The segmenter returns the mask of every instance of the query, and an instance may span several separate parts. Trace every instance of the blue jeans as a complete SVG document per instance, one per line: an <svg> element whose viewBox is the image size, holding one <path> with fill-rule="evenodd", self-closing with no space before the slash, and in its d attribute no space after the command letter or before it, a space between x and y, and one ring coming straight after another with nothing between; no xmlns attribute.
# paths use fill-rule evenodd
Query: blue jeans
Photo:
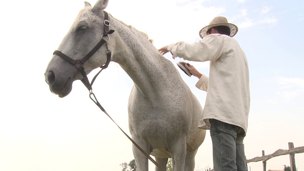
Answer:
<svg viewBox="0 0 304 171"><path fill-rule="evenodd" d="M245 132L242 128L213 119L210 119L210 125L211 123L210 131L213 147L213 155L214 171L248 171L247 166L246 158L245 156L243 140L245 136Z"/></svg>

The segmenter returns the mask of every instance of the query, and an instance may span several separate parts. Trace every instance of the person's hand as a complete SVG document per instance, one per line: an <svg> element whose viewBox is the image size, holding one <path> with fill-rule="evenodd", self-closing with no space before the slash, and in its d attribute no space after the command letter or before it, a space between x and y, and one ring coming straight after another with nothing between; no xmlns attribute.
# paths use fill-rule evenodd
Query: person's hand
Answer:
<svg viewBox="0 0 304 171"><path fill-rule="evenodd" d="M200 78L203 74L198 71L194 66L188 63L187 62L184 66L188 69L191 74L198 78Z"/></svg>
<svg viewBox="0 0 304 171"><path fill-rule="evenodd" d="M165 46L163 47L158 50L162 56L163 55L167 53L168 52L169 52L168 48L169 47ZM175 56L171 53L173 59L177 58L175 57L177 56Z"/></svg>
<svg viewBox="0 0 304 171"><path fill-rule="evenodd" d="M163 47L158 50L162 56L163 55L165 54L170 51L167 49L167 46L165 46Z"/></svg>

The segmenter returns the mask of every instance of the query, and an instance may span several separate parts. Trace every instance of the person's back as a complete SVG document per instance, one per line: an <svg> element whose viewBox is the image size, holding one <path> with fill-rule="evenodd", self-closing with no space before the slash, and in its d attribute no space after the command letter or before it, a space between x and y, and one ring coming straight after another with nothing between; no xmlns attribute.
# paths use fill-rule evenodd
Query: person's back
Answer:
<svg viewBox="0 0 304 171"><path fill-rule="evenodd" d="M245 130L247 130L247 119L249 111L250 96L249 87L249 75L248 66L245 54L239 45L237 41L233 38L225 35L219 34L211 34L203 38L206 39L212 39L212 41L221 42L216 44L219 46L214 46L214 48L217 48L219 52L219 57L212 58L210 61L210 72L209 79L208 92L204 110L203 120L207 118L217 119L221 121L241 127Z"/></svg>

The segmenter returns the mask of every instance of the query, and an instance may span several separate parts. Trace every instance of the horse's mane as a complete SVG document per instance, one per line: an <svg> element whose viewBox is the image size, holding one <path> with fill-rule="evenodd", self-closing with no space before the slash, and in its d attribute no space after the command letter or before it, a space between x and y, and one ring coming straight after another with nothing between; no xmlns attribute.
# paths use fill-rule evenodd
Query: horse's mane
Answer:
<svg viewBox="0 0 304 171"><path fill-rule="evenodd" d="M128 27L130 31L137 35L138 35L145 38L151 42L152 44L152 39L149 38L148 34L144 32L137 29L131 25L127 24L124 22L116 18L115 18L110 14L108 15L110 15L112 19L114 19L118 22L125 26L126 27Z"/></svg>

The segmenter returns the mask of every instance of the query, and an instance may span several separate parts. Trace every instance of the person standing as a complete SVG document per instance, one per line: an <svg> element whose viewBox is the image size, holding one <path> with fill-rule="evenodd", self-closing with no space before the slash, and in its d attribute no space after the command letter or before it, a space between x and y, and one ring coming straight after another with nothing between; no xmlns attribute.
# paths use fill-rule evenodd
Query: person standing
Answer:
<svg viewBox="0 0 304 171"><path fill-rule="evenodd" d="M248 171L243 141L246 135L248 124L248 119L250 104L249 71L246 56L239 44L233 37L238 32L238 27L234 24L228 22L226 17L218 16L213 19L210 24L202 28L199 33L201 40L193 43L179 42L159 48L159 52L163 55L168 52L171 52L173 58L178 57L191 61L199 61L201 62L210 61L210 65L209 78L202 74L191 65L186 63L185 67L189 69L190 73L199 78L196 86L201 89L207 91L206 99L203 114L198 127L204 129L210 129L210 133L212 141L213 151L213 162L215 171Z"/></svg>

